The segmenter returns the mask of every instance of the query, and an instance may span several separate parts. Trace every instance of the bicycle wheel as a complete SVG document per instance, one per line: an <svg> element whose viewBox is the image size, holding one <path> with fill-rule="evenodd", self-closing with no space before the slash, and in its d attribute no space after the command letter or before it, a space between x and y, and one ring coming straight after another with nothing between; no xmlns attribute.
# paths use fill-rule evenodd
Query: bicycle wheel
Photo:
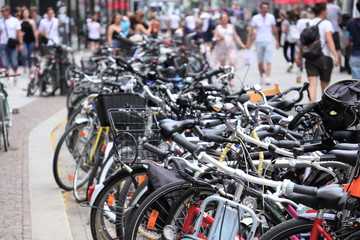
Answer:
<svg viewBox="0 0 360 240"><path fill-rule="evenodd" d="M70 116L68 118L65 129L67 129L74 124L76 119L80 118L84 118L85 116L85 119L87 114L82 114L82 112L83 106L79 106L78 108L74 110Z"/></svg>
<svg viewBox="0 0 360 240"><path fill-rule="evenodd" d="M77 164L76 169L74 174L73 189L73 193L75 198L78 202L82 202L87 200L87 194L88 184L91 174L98 169L97 166L99 166L103 159L103 152L104 146L108 140L106 135L103 131L100 135L94 134L87 143L84 148L81 154L77 160Z"/></svg>
<svg viewBox="0 0 360 240"><path fill-rule="evenodd" d="M170 225L174 227L177 231L177 236L182 234L186 234L188 229L182 232L185 221L186 220L190 204L196 204L194 201L194 196L196 196L196 201L198 202L198 206L206 197L213 195L216 191L212 188L200 187L195 187L187 190L180 196L177 202L171 209L169 213L168 217L166 221L166 225ZM197 217L194 217L192 224L193 224ZM201 229L201 234L205 230ZM206 227L208 226L203 225L202 228ZM207 210L207 214L209 214L208 212ZM217 208L212 208L215 209Z"/></svg>
<svg viewBox="0 0 360 240"><path fill-rule="evenodd" d="M27 96L30 96L35 95L35 94L39 88L39 83L40 81L39 74L36 69L34 70L32 70L30 76L30 81L28 85L27 92Z"/></svg>
<svg viewBox="0 0 360 240"><path fill-rule="evenodd" d="M91 210L90 220L91 232L94 239L124 239L126 218L125 217L127 211L129 211L130 202L137 191L138 187L145 178L147 169L141 166L131 168L134 170L130 173L125 170L120 171L110 179L106 183L104 187L97 196Z"/></svg>
<svg viewBox="0 0 360 240"><path fill-rule="evenodd" d="M179 196L185 191L191 187L190 183L183 181L172 183L158 189L146 198L140 205L137 210L132 216L129 222L127 222L126 227L125 240L147 239L161 239L163 231L164 226L166 226L166 221L169 215L171 209L177 201Z"/></svg>
<svg viewBox="0 0 360 240"><path fill-rule="evenodd" d="M4 152L8 151L9 143L8 127L8 123L9 111L7 103L2 95L1 97L0 95L0 119L1 127L2 139L4 147Z"/></svg>
<svg viewBox="0 0 360 240"><path fill-rule="evenodd" d="M280 239L284 240L289 239L299 239L303 240L310 239L311 231L314 223L315 222L307 219L298 218L296 219L292 219L275 226L268 231L262 236L261 235L260 240L276 240ZM330 227L335 225L332 221L327 221L327 223ZM318 240L322 239L326 239L324 237L319 235L317 238Z"/></svg>
<svg viewBox="0 0 360 240"><path fill-rule="evenodd" d="M90 136L91 128L87 123L73 124L62 136L59 141L55 150L53 161L53 172L55 180L59 187L67 191L73 190L73 175L75 171L77 163L77 159L81 154Z"/></svg>
<svg viewBox="0 0 360 240"><path fill-rule="evenodd" d="M43 74L41 76L41 95L44 96L52 96L54 95L56 90L57 90L56 83L56 77L53 71L45 70Z"/></svg>

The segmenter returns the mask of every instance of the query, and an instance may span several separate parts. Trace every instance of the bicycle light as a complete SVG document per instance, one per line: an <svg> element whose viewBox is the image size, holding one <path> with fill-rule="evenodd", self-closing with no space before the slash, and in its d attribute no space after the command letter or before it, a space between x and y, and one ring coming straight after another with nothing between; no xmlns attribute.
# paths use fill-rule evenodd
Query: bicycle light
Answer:
<svg viewBox="0 0 360 240"><path fill-rule="evenodd" d="M256 201L253 197L249 196L245 197L243 200L243 204L247 207L253 210L254 211L256 211L257 207L257 203Z"/></svg>

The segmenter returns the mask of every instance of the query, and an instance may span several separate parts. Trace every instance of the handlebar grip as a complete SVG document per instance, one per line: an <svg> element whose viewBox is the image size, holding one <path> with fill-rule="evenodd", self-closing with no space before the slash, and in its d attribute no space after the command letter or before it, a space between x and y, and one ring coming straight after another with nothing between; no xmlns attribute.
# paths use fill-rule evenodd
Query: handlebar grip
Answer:
<svg viewBox="0 0 360 240"><path fill-rule="evenodd" d="M295 183L293 191L296 193L298 193L312 196L316 196L318 191L318 188L317 187L307 186L296 184Z"/></svg>
<svg viewBox="0 0 360 240"><path fill-rule="evenodd" d="M196 144L190 142L180 134L176 132L172 134L171 139L187 150L191 153L193 154L193 156L197 157L200 152L204 151L204 147L200 145L196 145Z"/></svg>
<svg viewBox="0 0 360 240"><path fill-rule="evenodd" d="M148 151L155 154L156 155L162 159L164 159L169 155L171 155L171 152L164 150L158 148L151 144L147 142L143 144L143 148Z"/></svg>
<svg viewBox="0 0 360 240"><path fill-rule="evenodd" d="M274 108L273 111L274 112L284 117L288 117L289 115L289 114L282 110L277 108Z"/></svg>
<svg viewBox="0 0 360 240"><path fill-rule="evenodd" d="M212 143L212 141L220 143L229 142L229 140L223 137L213 134L206 134L206 132L203 136L202 140L207 141L211 141Z"/></svg>
<svg viewBox="0 0 360 240"><path fill-rule="evenodd" d="M221 120L217 119L213 120L210 120L205 122L204 126L206 127L204 128L209 128L217 126L221 124L222 122Z"/></svg>
<svg viewBox="0 0 360 240"><path fill-rule="evenodd" d="M300 123L301 118L307 113L313 110L315 110L319 107L319 103L315 102L311 104L310 104L301 112L296 115L293 120L289 123L288 128L288 129L292 130L297 127Z"/></svg>
<svg viewBox="0 0 360 240"><path fill-rule="evenodd" d="M295 147L300 147L300 145L301 145L299 141L287 140L271 140L271 143L279 147L284 148L291 149Z"/></svg>

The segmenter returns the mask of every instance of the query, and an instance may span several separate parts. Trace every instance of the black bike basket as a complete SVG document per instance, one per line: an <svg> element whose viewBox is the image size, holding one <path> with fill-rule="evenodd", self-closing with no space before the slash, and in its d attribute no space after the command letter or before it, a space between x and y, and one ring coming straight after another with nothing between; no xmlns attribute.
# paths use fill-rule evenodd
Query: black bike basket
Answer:
<svg viewBox="0 0 360 240"><path fill-rule="evenodd" d="M131 108L113 108L108 110L108 112L111 128L114 136L114 145L117 157L124 163L133 163L144 160L160 161L159 157L148 151L142 148L145 141L158 147L161 137L159 128L154 111L150 108L137 108L133 107Z"/></svg>
<svg viewBox="0 0 360 240"><path fill-rule="evenodd" d="M134 93L113 93L109 94L99 94L99 95L95 100L96 112L98 116L101 126L110 126L110 122L108 116L108 111L109 109L118 108L123 108L140 107L144 108L147 104L147 99L138 94ZM116 118L113 122L117 122Z"/></svg>
<svg viewBox="0 0 360 240"><path fill-rule="evenodd" d="M326 88L321 101L321 113L323 120L324 126L331 130L345 130L359 123L358 108L360 101L360 80L340 80L330 85Z"/></svg>

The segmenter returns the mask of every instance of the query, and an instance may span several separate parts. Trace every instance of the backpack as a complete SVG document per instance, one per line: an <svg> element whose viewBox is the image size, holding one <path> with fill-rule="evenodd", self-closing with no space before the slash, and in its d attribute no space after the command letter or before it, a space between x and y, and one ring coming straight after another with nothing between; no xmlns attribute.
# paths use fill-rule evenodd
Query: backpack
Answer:
<svg viewBox="0 0 360 240"><path fill-rule="evenodd" d="M209 23L207 31L210 32L216 28L216 21L210 17L209 19Z"/></svg>
<svg viewBox="0 0 360 240"><path fill-rule="evenodd" d="M356 105L358 105L360 101L360 80L341 80L329 85L325 90L320 103L320 114L322 117L324 126L330 130L344 130L355 125L359 123L359 114Z"/></svg>
<svg viewBox="0 0 360 240"><path fill-rule="evenodd" d="M321 43L320 38L319 28L318 26L323 20L319 21L315 26L310 26L307 22L307 27L304 29L300 35L300 39L302 47L302 57L309 60L316 59L321 56L323 55Z"/></svg>
<svg viewBox="0 0 360 240"><path fill-rule="evenodd" d="M295 24L290 24L289 27L287 38L286 40L290 43L296 43L298 42L300 38L300 34L298 30L298 29Z"/></svg>

